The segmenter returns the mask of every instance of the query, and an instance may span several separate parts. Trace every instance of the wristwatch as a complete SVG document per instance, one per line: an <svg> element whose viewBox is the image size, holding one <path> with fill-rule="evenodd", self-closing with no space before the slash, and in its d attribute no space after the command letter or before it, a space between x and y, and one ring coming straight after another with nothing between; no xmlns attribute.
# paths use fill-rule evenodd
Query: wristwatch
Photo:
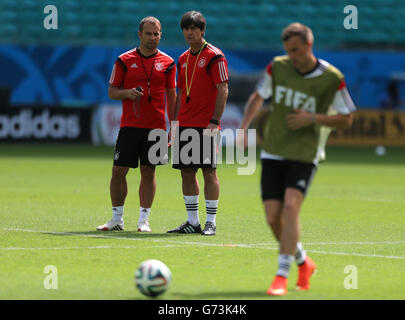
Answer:
<svg viewBox="0 0 405 320"><path fill-rule="evenodd" d="M218 125L220 124L219 120L213 119L211 119L210 122L211 123Z"/></svg>

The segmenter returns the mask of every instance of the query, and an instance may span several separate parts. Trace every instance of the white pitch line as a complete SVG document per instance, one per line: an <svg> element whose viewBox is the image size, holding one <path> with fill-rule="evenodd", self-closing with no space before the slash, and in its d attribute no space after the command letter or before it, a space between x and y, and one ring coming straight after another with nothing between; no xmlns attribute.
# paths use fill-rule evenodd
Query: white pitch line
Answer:
<svg viewBox="0 0 405 320"><path fill-rule="evenodd" d="M275 250L279 250L278 246L276 247L264 247L265 244L222 244L212 243L196 242L178 241L158 239L148 239L120 237L101 235L80 233L64 232L58 232L46 231L34 230L15 228L3 228L3 230L10 231L28 232L35 233L40 233L62 235L68 235L101 238L115 239L135 241L147 241L158 242L173 243L183 245L183 246L188 245L209 246L220 247L228 247L245 248L256 249ZM378 258L397 259L405 259L405 257L401 256L392 256L364 254L352 252L352 253L339 252L335 252L312 250L307 250L307 252L319 253L320 254L340 255L351 256L374 257ZM379 244L383 244L384 243L376 242ZM270 245L276 245L274 244L267 244ZM139 246L143 248L145 246ZM154 247L159 247L157 246L151 246Z"/></svg>
<svg viewBox="0 0 405 320"><path fill-rule="evenodd" d="M326 199L335 200L352 201L356 201L373 202L392 203L405 203L405 201L401 200L383 199L379 199L364 197L355 198L341 197L320 196L312 196L312 198L316 199Z"/></svg>
<svg viewBox="0 0 405 320"><path fill-rule="evenodd" d="M397 240L399 241L372 241L366 242L368 241L358 242L312 242L306 243L308 242L302 242L302 244L306 246L309 245L374 245L395 244L405 244L405 241ZM270 245L274 245L277 243L258 243L253 245L262 246Z"/></svg>
<svg viewBox="0 0 405 320"><path fill-rule="evenodd" d="M148 248L172 248L187 247L189 246L181 245L173 245L168 244L168 245L145 246L87 246L65 247L16 247L0 248L0 250L10 251L31 250L60 250L93 249L127 249Z"/></svg>
<svg viewBox="0 0 405 320"><path fill-rule="evenodd" d="M393 259L398 259L405 260L405 257L401 256L389 256L373 254L367 254L355 253L333 252L324 251L312 250L307 250L307 252L309 252L321 254L340 255L347 256L351 256L370 257L382 258Z"/></svg>

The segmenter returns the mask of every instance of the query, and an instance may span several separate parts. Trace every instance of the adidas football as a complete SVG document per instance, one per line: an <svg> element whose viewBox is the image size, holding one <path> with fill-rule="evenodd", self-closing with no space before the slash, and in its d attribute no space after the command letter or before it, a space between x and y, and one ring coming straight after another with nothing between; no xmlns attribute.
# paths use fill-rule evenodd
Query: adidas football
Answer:
<svg viewBox="0 0 405 320"><path fill-rule="evenodd" d="M142 262L136 271L135 276L135 284L139 291L145 295L151 297L156 297L164 293L169 287L171 283L172 277L170 269L162 262L158 260L151 259L146 261Z"/></svg>

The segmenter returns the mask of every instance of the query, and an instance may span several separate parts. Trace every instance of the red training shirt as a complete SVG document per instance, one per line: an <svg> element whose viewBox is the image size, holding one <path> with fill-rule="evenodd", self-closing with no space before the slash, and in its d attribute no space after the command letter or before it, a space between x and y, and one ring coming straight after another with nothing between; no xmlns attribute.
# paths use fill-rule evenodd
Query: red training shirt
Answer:
<svg viewBox="0 0 405 320"><path fill-rule="evenodd" d="M174 61L171 57L159 50L154 54L147 57L141 54L138 48L137 48L121 54L114 64L109 82L113 86L128 89L142 87L144 95L139 100L135 101L127 99L122 101L123 110L120 127L131 127L148 128L153 129L157 128L166 130L165 113L165 88L176 88L176 66ZM150 79L150 99L148 92L148 79Z"/></svg>
<svg viewBox="0 0 405 320"><path fill-rule="evenodd" d="M206 128L212 118L214 112L217 93L216 85L220 83L228 81L228 74L227 61L222 51L212 45L207 43L199 55L197 64L195 65L198 54L190 53L190 49L179 56L178 63L178 80L177 87L182 89L181 105L178 116L179 125L186 127L201 127ZM190 91L190 99L187 104L187 95L185 74L188 55L189 59L187 69L187 80ZM192 78L194 66L196 66L193 79Z"/></svg>

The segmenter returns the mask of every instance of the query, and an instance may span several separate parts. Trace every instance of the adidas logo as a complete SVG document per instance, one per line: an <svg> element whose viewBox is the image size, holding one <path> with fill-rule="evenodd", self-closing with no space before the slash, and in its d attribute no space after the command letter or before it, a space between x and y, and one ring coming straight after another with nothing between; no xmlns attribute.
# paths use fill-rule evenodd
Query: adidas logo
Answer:
<svg viewBox="0 0 405 320"><path fill-rule="evenodd" d="M137 64L135 63L131 65L131 68L138 68Z"/></svg>
<svg viewBox="0 0 405 320"><path fill-rule="evenodd" d="M297 186L299 186L303 188L307 187L306 186L306 182L303 178L301 181L300 179L297 183Z"/></svg>
<svg viewBox="0 0 405 320"><path fill-rule="evenodd" d="M180 67L182 68L186 68L187 64L185 63Z"/></svg>
<svg viewBox="0 0 405 320"><path fill-rule="evenodd" d="M195 229L191 226L188 226L184 228L184 232L187 233L195 233Z"/></svg>

